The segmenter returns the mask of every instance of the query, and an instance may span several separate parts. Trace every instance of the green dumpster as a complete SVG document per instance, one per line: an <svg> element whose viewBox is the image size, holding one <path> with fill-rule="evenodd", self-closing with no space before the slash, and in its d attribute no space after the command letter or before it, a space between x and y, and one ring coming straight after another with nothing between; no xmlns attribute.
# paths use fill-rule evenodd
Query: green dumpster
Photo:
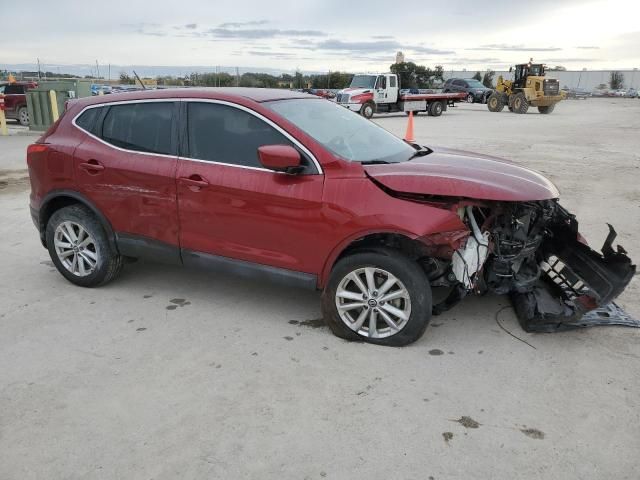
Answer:
<svg viewBox="0 0 640 480"><path fill-rule="evenodd" d="M57 105L60 116L64 110L64 105L66 101L70 99L91 96L91 88L92 80L76 79L66 79L64 80L44 81L38 82L38 87L27 91L27 105L29 116L29 126L30 130L39 131L45 131L53 124L53 117L51 105L50 92L52 90L56 92Z"/></svg>

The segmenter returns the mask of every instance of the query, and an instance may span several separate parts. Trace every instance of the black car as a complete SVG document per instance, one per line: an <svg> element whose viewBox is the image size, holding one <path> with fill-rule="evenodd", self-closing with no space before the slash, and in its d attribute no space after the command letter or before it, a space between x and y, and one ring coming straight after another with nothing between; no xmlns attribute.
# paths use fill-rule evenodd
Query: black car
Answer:
<svg viewBox="0 0 640 480"><path fill-rule="evenodd" d="M486 103L487 99L491 94L493 90L484 86L480 81L473 79L451 78L446 81L443 87L443 92L446 93L452 92L453 93L458 93L463 92L467 94L466 101L470 103Z"/></svg>

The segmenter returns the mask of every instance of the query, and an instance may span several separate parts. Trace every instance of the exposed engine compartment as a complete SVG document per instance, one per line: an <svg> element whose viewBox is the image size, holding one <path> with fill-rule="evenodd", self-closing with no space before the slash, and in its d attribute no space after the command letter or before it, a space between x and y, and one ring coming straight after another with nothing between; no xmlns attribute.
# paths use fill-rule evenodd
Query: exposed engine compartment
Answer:
<svg viewBox="0 0 640 480"><path fill-rule="evenodd" d="M453 253L449 275L440 279L441 285L445 277L453 288L446 300L434 306L434 313L444 312L467 294L492 292L498 294L509 294L522 327L528 331L554 331L582 326L580 322L584 315L601 307L607 307L625 288L635 273L636 268L622 247L612 248L616 233L612 226L600 254L590 248L579 233L577 219L554 200L532 202L496 202L459 207L458 213L471 232L464 245Z"/></svg>

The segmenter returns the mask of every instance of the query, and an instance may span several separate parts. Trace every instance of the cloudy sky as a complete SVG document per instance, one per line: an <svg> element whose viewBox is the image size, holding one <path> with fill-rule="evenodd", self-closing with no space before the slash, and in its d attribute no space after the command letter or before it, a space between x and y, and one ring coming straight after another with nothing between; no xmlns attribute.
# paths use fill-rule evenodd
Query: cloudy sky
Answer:
<svg viewBox="0 0 640 480"><path fill-rule="evenodd" d="M37 56L46 65L109 63L121 65L214 65L322 71L330 70L367 71L386 70L399 49L405 53L407 60L428 65L442 64L446 69L499 69L530 59L573 69L624 68L640 67L640 0L602 1L545 0L529 1L505 0L407 1L400 2L372 0L356 2L330 0L300 1L260 0L156 0L147 2L112 0L103 1L49 0L14 1L2 0L3 39L0 49L0 68L5 64L34 63Z"/></svg>

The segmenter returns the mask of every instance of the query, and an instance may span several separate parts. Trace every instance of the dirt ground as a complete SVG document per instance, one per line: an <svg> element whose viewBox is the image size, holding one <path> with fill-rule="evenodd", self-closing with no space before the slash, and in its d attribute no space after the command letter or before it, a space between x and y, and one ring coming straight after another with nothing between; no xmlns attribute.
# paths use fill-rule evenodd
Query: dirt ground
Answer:
<svg viewBox="0 0 640 480"><path fill-rule="evenodd" d="M0 370L0 480L59 479L199 479L204 478L371 479L637 479L640 468L640 330L610 327L553 334L522 333L505 297L470 298L446 314L434 318L423 339L410 347L395 349L348 343L333 336L320 320L319 295L181 268L139 263L128 266L120 279L100 289L81 289L68 283L55 271L28 216L28 185L18 180L2 183L2 170L14 170L20 163L0 136ZM563 102L552 115L489 113L483 105L461 105L438 118L416 117L417 141L502 156L544 172L560 187L563 204L577 215L584 235L596 246L605 239L607 221L617 228L620 242L637 262L640 257L640 102L621 98ZM640 317L640 276L636 276L619 301L629 313ZM379 116L373 120L396 134L404 135L406 116ZM500 328L497 322L529 344L516 340ZM25 146L34 138L22 137Z"/></svg>

